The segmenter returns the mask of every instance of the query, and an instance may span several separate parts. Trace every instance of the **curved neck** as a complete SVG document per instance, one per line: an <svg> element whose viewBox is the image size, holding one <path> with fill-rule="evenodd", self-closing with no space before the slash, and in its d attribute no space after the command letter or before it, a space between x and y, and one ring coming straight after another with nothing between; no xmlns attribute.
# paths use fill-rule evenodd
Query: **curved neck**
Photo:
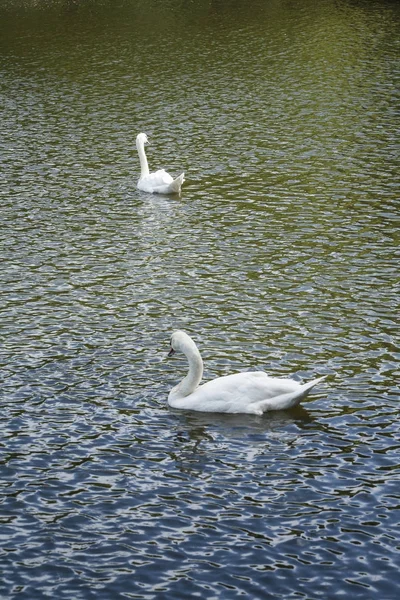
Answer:
<svg viewBox="0 0 400 600"><path fill-rule="evenodd" d="M178 387L179 396L184 397L193 393L198 386L203 376L203 362L200 354L194 343L183 350L183 351L189 362L189 371L185 378L181 382Z"/></svg>
<svg viewBox="0 0 400 600"><path fill-rule="evenodd" d="M149 170L148 163L144 148L144 143L139 141L136 144L140 162L141 172L141 178L149 175Z"/></svg>

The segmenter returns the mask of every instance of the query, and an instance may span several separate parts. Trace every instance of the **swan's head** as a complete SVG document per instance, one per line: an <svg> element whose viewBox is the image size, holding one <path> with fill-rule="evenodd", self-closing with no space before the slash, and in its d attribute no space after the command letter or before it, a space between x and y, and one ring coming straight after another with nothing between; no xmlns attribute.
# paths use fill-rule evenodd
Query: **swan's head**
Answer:
<svg viewBox="0 0 400 600"><path fill-rule="evenodd" d="M143 145L147 143L148 143L148 139L146 134L144 133L140 133L137 135L136 142L138 144L139 144Z"/></svg>
<svg viewBox="0 0 400 600"><path fill-rule="evenodd" d="M168 356L172 356L176 352L180 351L186 353L188 349L192 348L196 348L194 341L190 338L191 337L182 330L178 330L173 333L171 338L170 345L170 350Z"/></svg>

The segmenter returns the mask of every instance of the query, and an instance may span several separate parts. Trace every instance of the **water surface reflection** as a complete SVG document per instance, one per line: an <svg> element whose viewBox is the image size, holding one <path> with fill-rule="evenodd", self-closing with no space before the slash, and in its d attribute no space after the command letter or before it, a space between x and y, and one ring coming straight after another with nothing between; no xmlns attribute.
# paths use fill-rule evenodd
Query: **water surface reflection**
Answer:
<svg viewBox="0 0 400 600"><path fill-rule="evenodd" d="M398 4L382 0L327 2L209 1L28 2L0 2L0 92L2 101L0 270L2 343L0 350L3 438L0 564L3 572L0 596L32 600L48 596L78 600L120 598L236 598L398 597L398 399L399 395L398 296L398 129L399 81L397 65ZM326 384L298 410L259 417L181 413L167 408L167 394L186 368L184 361L166 361L171 330L186 328L201 348L207 379L250 368L306 380L318 373L330 375ZM181 198L152 197L135 190L139 167L133 141L140 130L151 136L150 164L187 175Z"/></svg>

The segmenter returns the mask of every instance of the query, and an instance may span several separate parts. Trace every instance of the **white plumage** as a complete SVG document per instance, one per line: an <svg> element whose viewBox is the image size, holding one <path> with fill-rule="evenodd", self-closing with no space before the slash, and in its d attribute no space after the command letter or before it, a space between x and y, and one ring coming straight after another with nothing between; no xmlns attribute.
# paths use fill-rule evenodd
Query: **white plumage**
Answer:
<svg viewBox="0 0 400 600"><path fill-rule="evenodd" d="M169 392L168 404L175 408L208 412L229 413L247 413L260 415L267 411L288 409L297 406L308 394L315 385L324 380L326 376L321 377L304 384L299 383L291 379L269 377L265 372L257 371L239 373L218 378L199 386L203 373L203 361L195 343L184 331L177 331L172 334L169 356L178 351L183 352L189 361L189 371L185 378Z"/></svg>
<svg viewBox="0 0 400 600"><path fill-rule="evenodd" d="M137 186L141 191L150 193L169 194L180 193L182 184L184 181L184 172L175 179L174 179L163 169L150 173L149 170L147 158L145 153L144 146L148 141L147 135L144 133L139 133L136 139L136 145L139 156L141 170L141 174Z"/></svg>

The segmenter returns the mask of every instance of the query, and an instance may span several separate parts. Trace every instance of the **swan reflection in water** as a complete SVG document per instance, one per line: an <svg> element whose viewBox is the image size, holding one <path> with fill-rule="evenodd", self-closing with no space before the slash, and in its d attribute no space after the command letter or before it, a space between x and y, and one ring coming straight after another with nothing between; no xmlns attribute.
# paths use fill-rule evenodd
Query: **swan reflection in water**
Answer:
<svg viewBox="0 0 400 600"><path fill-rule="evenodd" d="M265 453L272 444L275 448L276 443L282 443L287 447L295 444L303 428L316 419L302 405L288 411L281 411L271 412L267 419L257 415L195 412L188 412L170 408L171 413L177 421L173 437L175 441L173 458L181 472L188 472L201 473L207 469L211 460L217 459L224 462L231 452L229 448L234 444L236 457L241 456L241 460L246 462L254 460L257 455Z"/></svg>

